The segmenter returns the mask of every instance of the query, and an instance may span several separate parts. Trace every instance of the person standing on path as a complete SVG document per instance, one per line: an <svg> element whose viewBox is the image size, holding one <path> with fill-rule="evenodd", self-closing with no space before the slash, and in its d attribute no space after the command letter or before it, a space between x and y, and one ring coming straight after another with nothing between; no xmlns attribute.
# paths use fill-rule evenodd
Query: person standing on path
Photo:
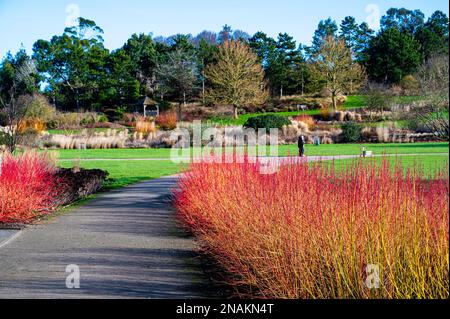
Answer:
<svg viewBox="0 0 450 319"><path fill-rule="evenodd" d="M300 135L298 139L299 156L302 157L304 157L305 151L304 144L305 146L305 139L303 135Z"/></svg>

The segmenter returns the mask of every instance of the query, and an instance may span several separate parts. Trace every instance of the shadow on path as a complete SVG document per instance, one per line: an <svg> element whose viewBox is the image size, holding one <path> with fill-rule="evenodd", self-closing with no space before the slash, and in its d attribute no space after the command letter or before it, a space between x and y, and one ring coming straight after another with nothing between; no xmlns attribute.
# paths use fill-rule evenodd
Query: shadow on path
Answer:
<svg viewBox="0 0 450 319"><path fill-rule="evenodd" d="M87 204L44 224L34 226L26 230L17 238L0 249L0 298L211 298L218 297L218 289L213 286L202 270L194 241L176 225L175 213L170 204L170 189L176 185L176 177L164 177L103 194ZM66 289L66 266L76 264L80 270L80 289Z"/></svg>

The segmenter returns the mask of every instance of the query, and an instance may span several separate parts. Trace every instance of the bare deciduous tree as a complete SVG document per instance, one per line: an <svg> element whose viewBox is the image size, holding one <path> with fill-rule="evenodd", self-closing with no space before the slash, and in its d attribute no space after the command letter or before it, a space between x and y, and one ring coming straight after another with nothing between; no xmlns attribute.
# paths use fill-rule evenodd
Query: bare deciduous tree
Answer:
<svg viewBox="0 0 450 319"><path fill-rule="evenodd" d="M361 87L365 80L365 73L362 67L352 59L352 52L346 45L344 40L329 36L325 38L320 50L313 56L313 62L310 67L313 76L325 82L325 86L331 95L333 108L337 110L336 98L339 94L352 93Z"/></svg>
<svg viewBox="0 0 450 319"><path fill-rule="evenodd" d="M217 63L210 65L206 70L206 79L210 82L212 87L207 93L207 97L217 103L225 103L233 106L234 113L234 117L238 119L238 112L239 108L246 104L261 104L265 102L268 96L267 92L264 87L264 72L257 56L248 45L239 41L225 41L219 48L217 55Z"/></svg>
<svg viewBox="0 0 450 319"><path fill-rule="evenodd" d="M449 88L449 59L448 55L437 55L433 56L422 65L417 73L417 77L419 81L421 89L423 94L428 95L435 95L448 96Z"/></svg>
<svg viewBox="0 0 450 319"><path fill-rule="evenodd" d="M449 141L449 101L448 97L449 91L449 59L448 55L442 55L440 56L433 56L422 65L417 74L423 95L426 97L425 105L415 108L414 113L418 121L419 121L429 130L435 134L437 138Z"/></svg>
<svg viewBox="0 0 450 319"><path fill-rule="evenodd" d="M388 109L391 103L392 97L388 94L388 89L385 85L373 82L369 82L365 87L364 91L364 100L366 109L369 111L370 117L372 120L372 113L380 111L382 118L384 115L384 111Z"/></svg>
<svg viewBox="0 0 450 319"><path fill-rule="evenodd" d="M0 104L2 111L6 116L9 127L2 132L3 138L7 148L12 152L15 150L19 137L19 132L18 128L26 115L29 103L22 103L23 99L20 99L20 97L27 94L27 89L32 83L34 78L33 75L36 74L36 70L33 60L25 59L16 65L12 66L12 76L10 81L0 82Z"/></svg>
<svg viewBox="0 0 450 319"><path fill-rule="evenodd" d="M171 93L177 100L179 104L178 109L178 120L181 121L181 105L186 103L187 99L192 96L197 87L198 73L193 56L181 50L176 50L176 51L169 53L167 61L158 64L156 68L157 81L159 85L159 92Z"/></svg>

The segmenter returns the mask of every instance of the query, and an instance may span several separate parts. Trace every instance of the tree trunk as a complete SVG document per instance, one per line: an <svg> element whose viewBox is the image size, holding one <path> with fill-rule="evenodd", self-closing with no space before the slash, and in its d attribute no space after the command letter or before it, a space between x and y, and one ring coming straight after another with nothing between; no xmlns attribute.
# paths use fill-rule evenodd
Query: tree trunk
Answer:
<svg viewBox="0 0 450 319"><path fill-rule="evenodd" d="M238 119L238 107L234 105L233 107L234 113L234 119Z"/></svg>
<svg viewBox="0 0 450 319"><path fill-rule="evenodd" d="M182 119L182 110L181 112L182 103L180 102L178 106L177 114L177 118L180 123Z"/></svg>
<svg viewBox="0 0 450 319"><path fill-rule="evenodd" d="M202 79L202 101L204 105L205 103L205 81L206 80Z"/></svg>
<svg viewBox="0 0 450 319"><path fill-rule="evenodd" d="M186 94L187 93L183 92L183 103L185 107L186 105Z"/></svg>
<svg viewBox="0 0 450 319"><path fill-rule="evenodd" d="M303 97L304 93L304 79L303 70L302 68L301 79L301 94Z"/></svg>
<svg viewBox="0 0 450 319"><path fill-rule="evenodd" d="M79 91L80 90L76 89L76 102L77 112L80 112L79 101Z"/></svg>
<svg viewBox="0 0 450 319"><path fill-rule="evenodd" d="M283 97L283 87L281 84L280 91L280 99L284 98Z"/></svg>
<svg viewBox="0 0 450 319"><path fill-rule="evenodd" d="M332 100L332 104L333 108L336 112L337 108L336 99L336 93L334 92L332 92L332 97L331 95Z"/></svg>

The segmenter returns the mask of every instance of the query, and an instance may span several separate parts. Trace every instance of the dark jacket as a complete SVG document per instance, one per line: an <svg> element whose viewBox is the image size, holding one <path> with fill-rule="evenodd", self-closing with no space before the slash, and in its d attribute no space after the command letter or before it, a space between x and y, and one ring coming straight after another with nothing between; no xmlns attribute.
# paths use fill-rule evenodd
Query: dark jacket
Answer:
<svg viewBox="0 0 450 319"><path fill-rule="evenodd" d="M299 136L298 141L298 147L300 148L304 146L305 145L305 141L303 136Z"/></svg>

